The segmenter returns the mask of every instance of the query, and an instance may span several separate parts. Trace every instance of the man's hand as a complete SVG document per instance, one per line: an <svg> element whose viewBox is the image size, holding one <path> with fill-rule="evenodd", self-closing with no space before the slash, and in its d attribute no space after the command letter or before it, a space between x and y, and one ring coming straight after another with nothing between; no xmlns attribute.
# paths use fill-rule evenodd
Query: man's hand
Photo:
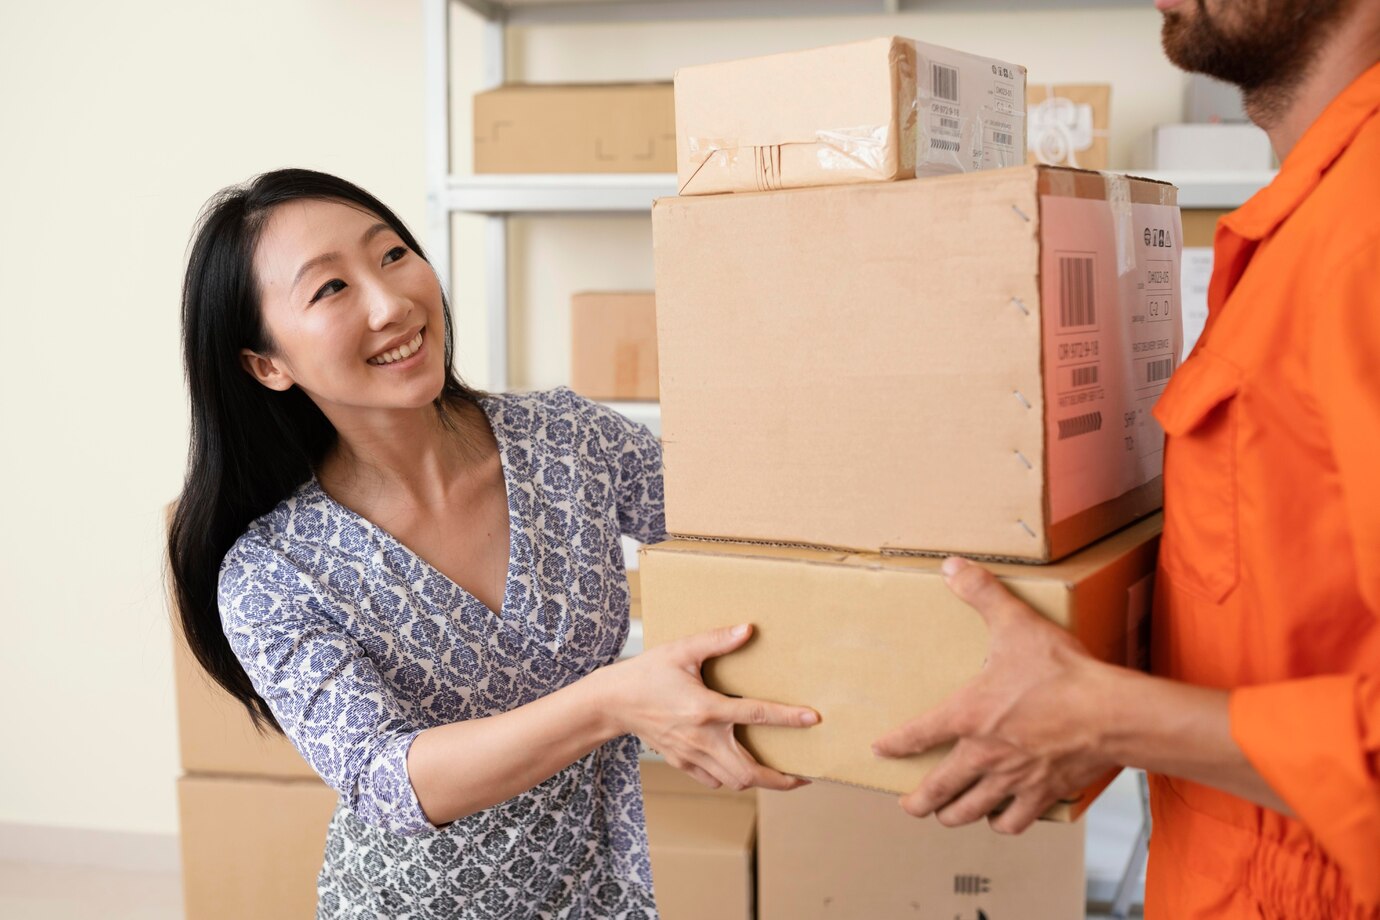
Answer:
<svg viewBox="0 0 1380 920"><path fill-rule="evenodd" d="M1099 750L1099 676L1112 668L1091 658L1078 640L1014 597L986 569L956 557L946 560L943 568L949 588L983 617L990 630L989 658L979 676L934 709L893 730L873 745L880 756L903 757L956 741L952 751L900 805L917 818L934 813L942 825L959 826L987 817L995 831L1020 834L1057 800L1074 796L1116 764Z"/></svg>

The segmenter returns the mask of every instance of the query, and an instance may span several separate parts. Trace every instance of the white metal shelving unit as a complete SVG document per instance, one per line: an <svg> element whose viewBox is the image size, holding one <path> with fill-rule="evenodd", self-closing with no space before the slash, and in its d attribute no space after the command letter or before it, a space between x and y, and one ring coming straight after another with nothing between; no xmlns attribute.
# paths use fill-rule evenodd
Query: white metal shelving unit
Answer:
<svg viewBox="0 0 1380 920"><path fill-rule="evenodd" d="M501 390L509 386L508 218L512 215L647 214L655 198L676 194L674 174L589 175L453 175L450 166L450 16L455 2L484 18L483 49L485 85L497 86L506 80L506 26L538 23L878 14L925 10L1000 9L1012 0L744 0L423 0L425 33L428 202L428 245L447 291L452 277L451 216L456 213L482 214L486 222L487 344L490 389ZM1126 774L1088 815L1088 889L1090 902L1115 905L1106 916L1125 917L1131 903L1139 903L1144 828L1134 775ZM1132 171L1178 185L1181 208L1235 208L1273 178L1273 173L1185 173ZM1102 9L1139 6L1143 0L1023 0L1022 7ZM610 403L611 407L660 431L660 411L656 403ZM624 655L641 651L641 623L635 623Z"/></svg>

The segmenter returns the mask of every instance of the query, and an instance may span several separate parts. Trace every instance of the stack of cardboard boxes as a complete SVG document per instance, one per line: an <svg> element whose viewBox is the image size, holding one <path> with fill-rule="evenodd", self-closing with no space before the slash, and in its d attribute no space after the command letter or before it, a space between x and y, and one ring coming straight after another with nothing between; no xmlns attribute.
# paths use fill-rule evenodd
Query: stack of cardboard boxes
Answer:
<svg viewBox="0 0 1380 920"><path fill-rule="evenodd" d="M757 631L744 650L706 664L705 681L722 692L815 707L823 721L807 731L742 726L740 740L761 762L783 771L895 794L912 790L944 752L889 762L872 756L870 741L946 697L976 675L986 655L987 631L977 614L950 595L938 570L942 555L960 553L988 560L1011 589L1106 660L1133 666L1141 662L1158 538L1163 437L1149 412L1178 359L1179 218L1173 186L1119 176L1019 164L1025 159L1023 68L897 38L682 71L676 77L680 196L658 201L653 210L667 525L675 540L641 550L644 635L649 647L717 626L750 621ZM1054 857L1067 896L1022 917L1067 917L1082 897L1081 828L1065 824L1012 843L981 829L972 839L916 822L855 830L877 815L875 791L819 788L761 797L759 917L913 916L918 904L953 906L919 882L921 862L953 869L952 887L976 910L1038 876L1048 888ZM846 879L826 870L843 837L858 837L876 855L849 911L837 912ZM1110 778L1046 815L1068 823ZM968 869L937 857L967 853ZM910 858L882 858L895 845Z"/></svg>

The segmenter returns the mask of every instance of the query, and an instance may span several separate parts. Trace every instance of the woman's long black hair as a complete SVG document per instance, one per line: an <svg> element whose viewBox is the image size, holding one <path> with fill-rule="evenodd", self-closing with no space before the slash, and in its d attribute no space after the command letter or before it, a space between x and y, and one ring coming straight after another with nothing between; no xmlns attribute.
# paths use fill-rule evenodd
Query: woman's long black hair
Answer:
<svg viewBox="0 0 1380 920"><path fill-rule="evenodd" d="M296 387L277 393L254 380L241 364L241 348L272 355L274 347L263 322L259 291L251 263L265 221L276 206L296 200L332 200L358 206L379 217L421 258L426 258L416 239L393 212L368 192L340 178L306 169L285 169L266 173L216 194L203 210L195 229L183 286L181 312L184 367L190 395L191 437L187 475L171 521L168 539L173 598L189 648L212 678L246 707L257 728L281 729L234 655L221 626L217 600L219 569L226 553L254 519L267 513L308 478L337 438L335 429L306 394ZM464 385L452 370L453 334L449 303L444 303L445 381L435 407L447 419L446 406L464 402L476 403L483 394Z"/></svg>

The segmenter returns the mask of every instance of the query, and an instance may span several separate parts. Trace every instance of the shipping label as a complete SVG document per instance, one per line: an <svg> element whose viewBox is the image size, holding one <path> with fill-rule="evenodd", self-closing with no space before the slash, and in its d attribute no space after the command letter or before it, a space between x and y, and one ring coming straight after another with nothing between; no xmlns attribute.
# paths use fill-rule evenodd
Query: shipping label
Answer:
<svg viewBox="0 0 1380 920"><path fill-rule="evenodd" d="M1150 412L1178 363L1181 346L1181 228L1178 207L1131 203L1114 195L1108 201L1052 196L1042 196L1041 294L1045 380L1046 443L1051 520L1055 523L1126 493L1162 474L1164 434Z"/></svg>
<svg viewBox="0 0 1380 920"><path fill-rule="evenodd" d="M1025 73L1020 68L997 61L918 44L917 175L921 176L1014 166L1025 162Z"/></svg>

